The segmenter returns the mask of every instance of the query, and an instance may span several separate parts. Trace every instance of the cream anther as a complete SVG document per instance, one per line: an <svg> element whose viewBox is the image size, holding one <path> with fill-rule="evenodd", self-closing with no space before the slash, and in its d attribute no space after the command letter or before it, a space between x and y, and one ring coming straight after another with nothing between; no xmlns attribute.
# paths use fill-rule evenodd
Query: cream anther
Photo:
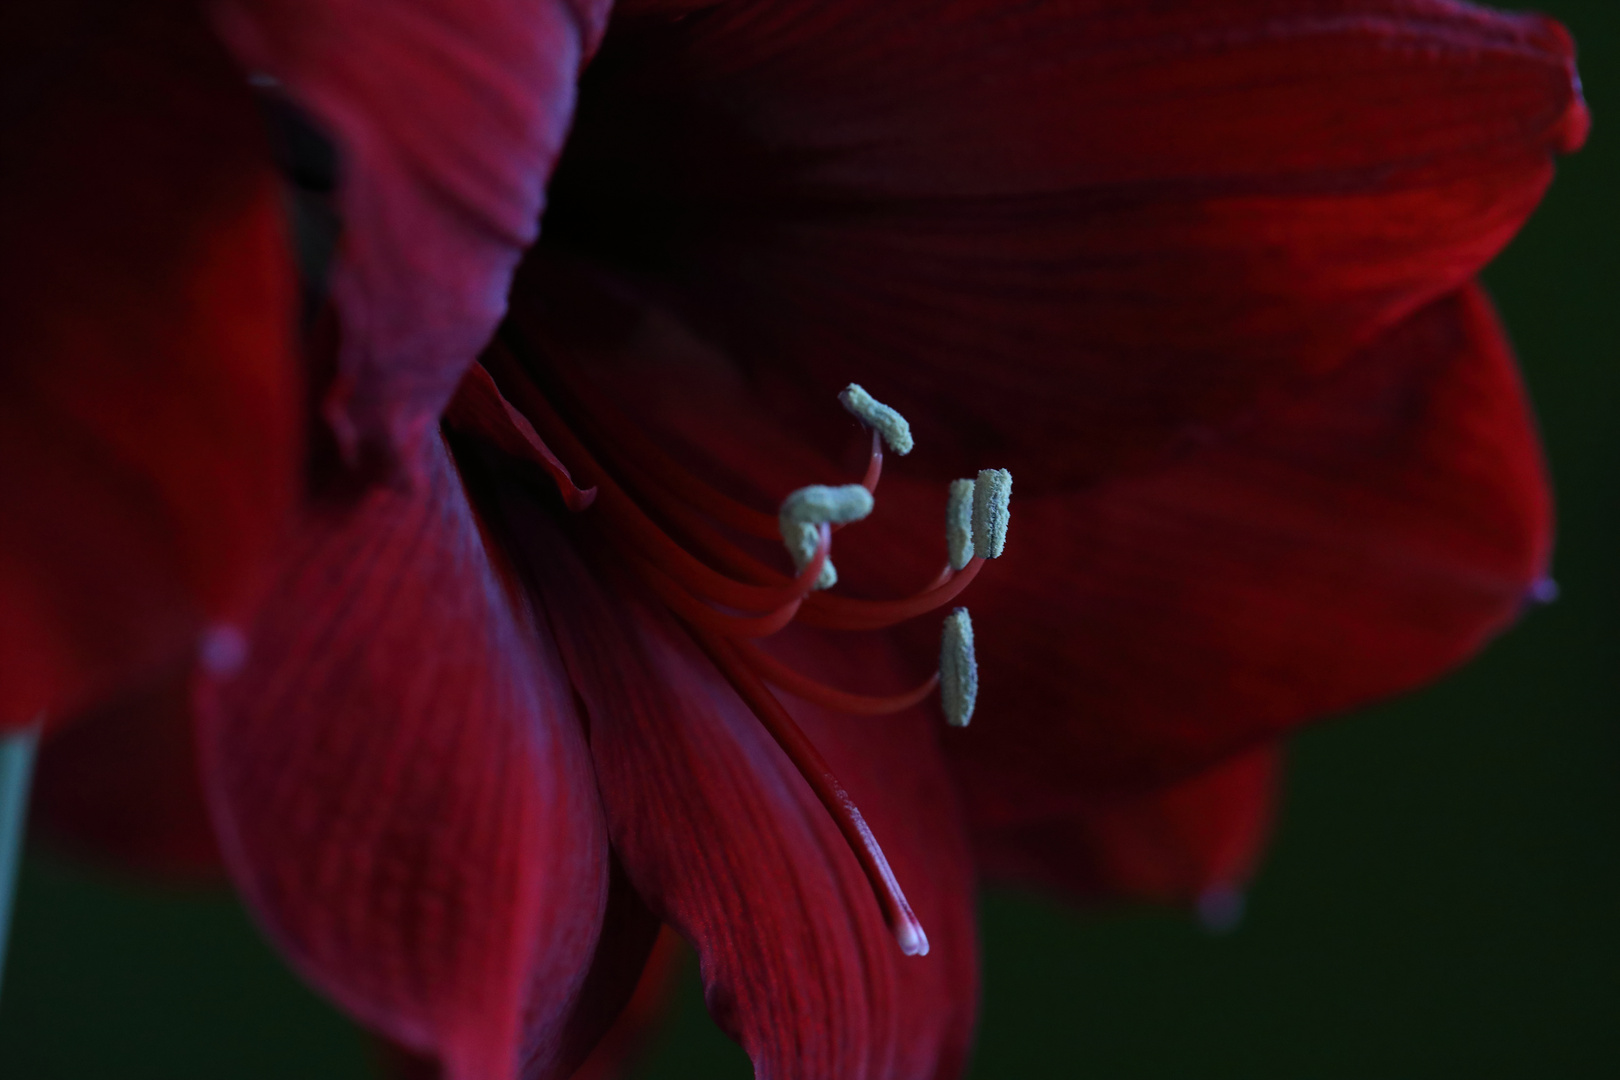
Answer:
<svg viewBox="0 0 1620 1080"><path fill-rule="evenodd" d="M779 512L779 526L783 540L798 569L802 569L814 559L819 541L819 526L823 524L843 524L863 519L871 513L874 503L871 493L859 484L836 486L813 485L793 491L783 502ZM830 559L825 564L815 584L816 589L830 588L837 580L836 571Z"/></svg>
<svg viewBox="0 0 1620 1080"><path fill-rule="evenodd" d="M838 396L844 408L868 426L878 432L890 450L902 456L910 452L914 444L909 425L905 418L894 409L877 401L858 384L850 383Z"/></svg>
<svg viewBox="0 0 1620 1080"><path fill-rule="evenodd" d="M778 517L782 523L809 524L845 524L863 519L870 514L874 506L873 495L858 483L838 486L812 485L794 491L782 502Z"/></svg>
<svg viewBox="0 0 1620 1080"><path fill-rule="evenodd" d="M1012 480L1010 472L1000 469L987 469L979 472L974 489L972 520L974 554L989 559L998 558L1003 552L1009 519L1009 508Z"/></svg>
<svg viewBox="0 0 1620 1080"><path fill-rule="evenodd" d="M961 571L974 556L973 515L975 481L967 478L951 481L946 514L946 536L949 564L952 570Z"/></svg>
<svg viewBox="0 0 1620 1080"><path fill-rule="evenodd" d="M968 726L974 710L978 688L978 678L971 621L967 609L959 607L953 610L944 622L940 660L940 686L942 706L949 724L958 727Z"/></svg>

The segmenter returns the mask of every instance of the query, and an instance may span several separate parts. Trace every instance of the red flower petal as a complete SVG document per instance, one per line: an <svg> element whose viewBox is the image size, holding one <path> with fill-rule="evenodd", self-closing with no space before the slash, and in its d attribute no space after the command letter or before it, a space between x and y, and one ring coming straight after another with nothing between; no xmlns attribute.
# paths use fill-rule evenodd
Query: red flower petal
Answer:
<svg viewBox="0 0 1620 1080"><path fill-rule="evenodd" d="M0 324L6 328L0 390L0 729L47 713L66 716L188 657L203 625L238 614L252 593L295 491L300 397L292 341L296 310L293 272L286 249L279 198L258 110L226 56L186 5L131 5L88 1L11 9L0 27L8 166L0 183Z"/></svg>
<svg viewBox="0 0 1620 1080"><path fill-rule="evenodd" d="M334 134L340 155L337 203L344 229L330 287L343 324L339 374L325 409L344 449L354 454L362 441L391 454L432 426L461 376L502 316L511 270L537 232L544 188L570 122L578 69L600 35L608 0L412 0L403 4L363 0L226 0L215 8L222 33L246 68L279 79L288 94Z"/></svg>
<svg viewBox="0 0 1620 1080"><path fill-rule="evenodd" d="M451 1080L503 1080L516 1075L525 1034L543 1040L562 1023L585 974L603 917L608 865L605 838L578 721L552 646L535 628L489 560L455 473L437 439L424 444L423 484L411 495L378 489L342 517L312 519L288 553L275 597L261 611L247 668L205 697L199 738L205 778L229 869L292 963L353 1013L402 1044L439 1054Z"/></svg>
<svg viewBox="0 0 1620 1080"><path fill-rule="evenodd" d="M1157 472L1108 482L1084 493L1016 501L1005 558L982 573L972 598L981 668L979 711L972 728L950 744L975 816L1005 799L1090 785L1155 782L1185 774L1299 722L1418 685L1466 658L1519 614L1549 558L1551 508L1540 451L1518 376L1489 303L1476 287L1433 304L1310 391Z"/></svg>
<svg viewBox="0 0 1620 1080"><path fill-rule="evenodd" d="M546 610L560 627L564 658L589 716L590 740L615 848L648 904L699 949L711 1013L749 1052L759 1077L855 1079L956 1076L966 1053L976 998L971 871L954 800L926 718L916 713L886 718L835 718L807 708L794 712L859 803L926 928L934 948L924 957L903 957L851 852L803 779L685 634L618 585L605 585L586 569L549 520L536 512L513 522L530 547ZM836 654L841 678L888 674L885 655L859 649Z"/></svg>
<svg viewBox="0 0 1620 1080"><path fill-rule="evenodd" d="M1193 778L1159 788L1108 790L1075 786L1062 792L1047 787L1028 793L1007 789L1001 802L981 801L973 827L975 850L982 871L991 876L1047 888L1080 902L1119 899L1198 904L1205 918L1217 924L1236 914L1233 905L1255 868L1269 835L1275 807L1281 758L1278 748L1267 746L1235 758Z"/></svg>
<svg viewBox="0 0 1620 1080"><path fill-rule="evenodd" d="M603 952L626 952L614 938L640 938L640 933L623 934L623 919L615 933L614 903L634 896L633 890L618 891L622 873L617 869L608 914L598 946L598 955L580 997L591 998L593 982L599 991L612 985L612 995L597 993L595 1004L606 1009L575 1008L564 1037L558 1039L556 1030L533 1033L545 1035L544 1045L531 1041L530 1049L538 1053L525 1056L523 1080L562 1076L574 1080L607 1080L620 1075L638 1057L668 998L674 970L684 951L677 936L651 919L649 933L629 950L636 956L634 965L603 964ZM437 1059L414 1053L387 1039L378 1038L375 1048L381 1074L394 1080L439 1080L445 1075Z"/></svg>
<svg viewBox="0 0 1620 1080"><path fill-rule="evenodd" d="M188 671L179 671L63 725L43 742L34 777L29 826L72 853L137 873L183 878L221 878L224 870L198 777Z"/></svg>
<svg viewBox="0 0 1620 1080"><path fill-rule="evenodd" d="M1094 2L1037 5L844 2L712 5L699 17L667 22L626 13L588 75L574 141L552 192L556 223L576 246L643 265L686 294L696 322L758 376L829 394L854 378L911 417L918 440L954 476L993 456L1031 485L1089 479L1158 449L1189 425L1223 422L1279 381L1329 370L1416 308L1462 284L1499 250L1533 208L1550 176L1549 155L1577 144L1585 123L1566 34L1552 23L1439 0L1328 0L1146 5Z"/></svg>

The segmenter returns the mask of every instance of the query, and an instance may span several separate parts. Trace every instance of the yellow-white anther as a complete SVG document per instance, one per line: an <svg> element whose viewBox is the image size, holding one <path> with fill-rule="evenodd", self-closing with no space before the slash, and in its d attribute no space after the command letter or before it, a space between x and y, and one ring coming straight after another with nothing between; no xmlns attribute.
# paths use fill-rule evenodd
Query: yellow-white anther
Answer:
<svg viewBox="0 0 1620 1080"><path fill-rule="evenodd" d="M976 485L975 480L959 479L950 483L946 515L946 538L949 564L952 570L961 571L974 556L973 520L974 497Z"/></svg>
<svg viewBox="0 0 1620 1080"><path fill-rule="evenodd" d="M877 401L858 384L850 383L838 396L844 408L868 426L878 432L890 450L902 456L910 452L914 444L909 425L905 418L894 409Z"/></svg>
<svg viewBox="0 0 1620 1080"><path fill-rule="evenodd" d="M974 554L990 559L999 557L1003 552L1009 519L1009 508L1012 480L1010 472L1000 469L988 469L979 471L974 490L972 521Z"/></svg>
<svg viewBox="0 0 1620 1080"><path fill-rule="evenodd" d="M863 519L871 513L874 503L871 493L859 483L835 487L813 485L793 491L782 503L779 513L779 526L783 540L798 569L802 571L814 558L819 544L819 527L823 524L842 524ZM838 581L836 572L830 559L825 562L814 586L817 590L829 588Z"/></svg>
<svg viewBox="0 0 1620 1080"><path fill-rule="evenodd" d="M968 726L974 710L978 688L978 677L972 627L967 608L960 607L953 610L944 622L939 669L942 706L949 724L958 727Z"/></svg>

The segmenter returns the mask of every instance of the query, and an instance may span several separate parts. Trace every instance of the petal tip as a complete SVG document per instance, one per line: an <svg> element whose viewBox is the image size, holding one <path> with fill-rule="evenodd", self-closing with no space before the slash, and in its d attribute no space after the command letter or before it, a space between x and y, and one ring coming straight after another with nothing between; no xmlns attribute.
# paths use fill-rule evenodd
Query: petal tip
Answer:
<svg viewBox="0 0 1620 1080"><path fill-rule="evenodd" d="M1196 911L1198 922L1207 933L1217 936L1227 935L1235 931L1241 924L1246 906L1246 898L1242 891L1230 884L1221 884L1207 889L1197 898Z"/></svg>
<svg viewBox="0 0 1620 1080"><path fill-rule="evenodd" d="M1583 97L1579 76L1571 67L1574 97L1553 132L1554 148L1560 154L1574 153L1583 147L1589 134L1591 126L1591 113Z"/></svg>
<svg viewBox="0 0 1620 1080"><path fill-rule="evenodd" d="M1528 16L1543 36L1541 43L1552 55L1554 62L1561 63L1568 85L1569 99L1563 111L1550 130L1552 148L1557 154L1568 154L1580 150L1588 137L1591 126L1590 110L1584 98L1583 84L1577 67L1575 42L1567 28L1554 19L1539 15Z"/></svg>

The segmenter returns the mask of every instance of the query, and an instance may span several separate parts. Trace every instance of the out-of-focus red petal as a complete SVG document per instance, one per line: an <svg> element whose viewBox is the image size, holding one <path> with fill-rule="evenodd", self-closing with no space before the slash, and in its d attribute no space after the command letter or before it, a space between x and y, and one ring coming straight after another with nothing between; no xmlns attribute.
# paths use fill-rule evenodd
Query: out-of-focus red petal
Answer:
<svg viewBox="0 0 1620 1080"><path fill-rule="evenodd" d="M275 595L260 612L245 669L204 693L199 740L205 780L229 869L271 935L304 974L359 1018L402 1044L441 1057L449 1080L504 1080L516 1076L525 1042L563 1025L593 955L607 889L608 855L589 762L566 681L551 643L488 555L453 466L436 438L423 444L422 482L410 493L374 489L358 506L333 517L312 517L285 555Z"/></svg>
<svg viewBox="0 0 1620 1080"><path fill-rule="evenodd" d="M665 927L657 938L652 954L647 960L628 1002L583 1063L569 1076L569 1080L611 1080L624 1075L640 1056L667 1003L675 972L686 951L678 936ZM385 1039L378 1039L374 1050L381 1074L393 1080L441 1080L443 1073L437 1060L413 1053ZM545 1074L525 1071L526 1080Z"/></svg>
<svg viewBox="0 0 1620 1080"><path fill-rule="evenodd" d="M549 517L535 512L513 520L528 546L545 608L558 627L564 658L588 715L591 744L614 846L639 891L700 953L711 1014L751 1054L758 1076L851 1080L958 1075L970 1036L977 992L971 868L956 804L927 718L917 712L879 719L835 717L794 705L794 712L862 809L932 940L927 957L903 957L853 856L825 811L773 740L684 633L620 582L600 578L582 563ZM814 655L842 660L833 674L852 680L893 673L880 647Z"/></svg>
<svg viewBox="0 0 1620 1080"><path fill-rule="evenodd" d="M388 1080L442 1080L442 1071L436 1059L417 1054L385 1039L377 1039L373 1049L374 1065L380 1075Z"/></svg>
<svg viewBox="0 0 1620 1080"><path fill-rule="evenodd" d="M571 1080L611 1080L626 1075L647 1048L648 1040L666 1010L677 971L688 952L677 934L665 926L660 934L629 1002L590 1055L572 1075Z"/></svg>
<svg viewBox="0 0 1620 1080"><path fill-rule="evenodd" d="M341 446L352 456L369 447L391 457L433 425L458 381L503 314L511 270L537 233L545 186L571 120L578 72L602 32L609 0L218 0L213 9L223 35L247 70L272 77L334 137L339 155L336 201L343 231L330 281L342 328L338 375L324 404Z"/></svg>
<svg viewBox="0 0 1620 1080"><path fill-rule="evenodd" d="M243 80L191 8L182 4L80 3L10 6L0 18L0 75L7 163L0 173L0 320L5 330L0 382L0 727L78 712L187 658L205 624L237 615L250 599L295 492L301 393L294 350L295 290L276 183L259 113Z"/></svg>
<svg viewBox="0 0 1620 1080"><path fill-rule="evenodd" d="M1116 899L1193 904L1215 925L1237 914L1235 907L1269 837L1278 790L1281 751L1270 746L1238 756L1192 778L1150 789L1104 789L1077 785L1065 792L1039 788L1025 800L1012 796L992 808L982 805L972 828L975 851L982 872L994 878L1046 888L1082 903Z"/></svg>
<svg viewBox="0 0 1620 1080"><path fill-rule="evenodd" d="M1552 512L1543 461L1518 374L1488 299L1474 286L1430 306L1309 391L1156 472L1105 483L1080 494L1015 500L1005 556L979 576L972 599L982 680L974 725L949 744L974 817L1000 818L999 804L1084 785L1155 783L1185 775L1301 722L1419 685L1460 662L1519 615L1548 566Z"/></svg>
<svg viewBox="0 0 1620 1080"><path fill-rule="evenodd" d="M223 877L224 870L198 777L189 672L183 669L79 717L55 730L42 744L33 779L30 827L69 853L135 872L172 878L213 880Z"/></svg>
<svg viewBox="0 0 1620 1080"><path fill-rule="evenodd" d="M1020 476L1023 489L1084 479L1148 459L1190 426L1222 423L1281 381L1328 371L1420 306L1461 285L1501 248L1534 206L1551 175L1550 155L1577 144L1585 126L1568 36L1552 22L1439 0L1257 0L1125 6L1106 0L1040 5L848 2L714 5L687 19L623 15L587 76L574 139L552 191L555 220L573 245L638 266L682 295L696 326L731 348L738 362L786 399L859 381L907 414L931 464L957 475L992 455Z"/></svg>

